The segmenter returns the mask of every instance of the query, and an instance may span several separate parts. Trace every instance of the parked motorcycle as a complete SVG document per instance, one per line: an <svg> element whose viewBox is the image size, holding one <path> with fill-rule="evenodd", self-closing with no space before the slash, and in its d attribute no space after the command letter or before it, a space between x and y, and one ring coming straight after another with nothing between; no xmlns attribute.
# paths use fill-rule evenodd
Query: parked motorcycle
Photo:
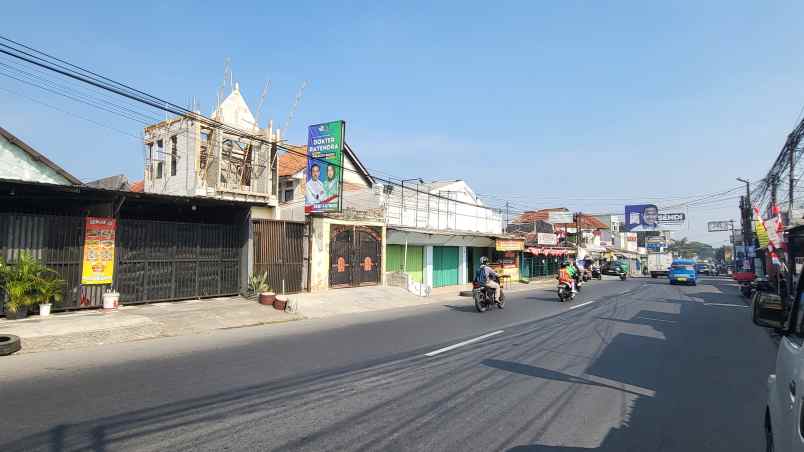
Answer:
<svg viewBox="0 0 804 452"><path fill-rule="evenodd" d="M620 280L625 281L627 277L627 273L622 268L618 267L617 269L617 273L620 279Z"/></svg>
<svg viewBox="0 0 804 452"><path fill-rule="evenodd" d="M560 302L570 301L574 299L575 295L572 291L570 285L566 283L559 283L557 291Z"/></svg>
<svg viewBox="0 0 804 452"><path fill-rule="evenodd" d="M482 286L476 282L473 282L473 297L475 306L478 312L484 312L490 309L495 304L494 299L495 291L496 290L488 287ZM498 306L500 309L504 309L505 297L501 286L500 289L500 296ZM499 279L492 276L492 277L499 285Z"/></svg>
<svg viewBox="0 0 804 452"><path fill-rule="evenodd" d="M596 267L593 267L591 271L591 278L594 279L602 280L602 273L600 269Z"/></svg>

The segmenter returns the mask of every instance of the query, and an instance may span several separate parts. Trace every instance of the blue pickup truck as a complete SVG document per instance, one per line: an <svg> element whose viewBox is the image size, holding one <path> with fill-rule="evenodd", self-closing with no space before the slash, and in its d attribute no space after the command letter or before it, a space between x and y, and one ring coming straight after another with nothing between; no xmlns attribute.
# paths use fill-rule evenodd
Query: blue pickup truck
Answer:
<svg viewBox="0 0 804 452"><path fill-rule="evenodd" d="M686 284L697 285L697 275L695 267L695 261L691 259L677 259L672 262L668 276L670 284Z"/></svg>

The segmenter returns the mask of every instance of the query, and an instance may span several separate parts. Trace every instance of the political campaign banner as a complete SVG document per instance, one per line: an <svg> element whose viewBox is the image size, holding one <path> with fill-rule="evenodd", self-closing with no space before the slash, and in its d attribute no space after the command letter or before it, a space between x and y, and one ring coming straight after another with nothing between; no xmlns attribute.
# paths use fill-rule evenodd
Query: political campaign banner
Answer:
<svg viewBox="0 0 804 452"><path fill-rule="evenodd" d="M673 213L659 212L658 206L651 204L640 204L638 205L625 205L625 220L622 226L624 231L632 232L655 231L677 231L681 229L686 219L685 213Z"/></svg>
<svg viewBox="0 0 804 452"><path fill-rule="evenodd" d="M341 120L308 126L308 138L307 161L305 196L305 213L334 212L340 211L342 206L343 152L345 140L345 122Z"/></svg>

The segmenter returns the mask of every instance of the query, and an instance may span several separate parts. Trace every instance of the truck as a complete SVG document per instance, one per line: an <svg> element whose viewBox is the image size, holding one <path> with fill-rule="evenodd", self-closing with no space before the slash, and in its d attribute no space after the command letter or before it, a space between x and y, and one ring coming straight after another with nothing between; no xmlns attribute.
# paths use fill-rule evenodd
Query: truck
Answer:
<svg viewBox="0 0 804 452"><path fill-rule="evenodd" d="M656 278L660 276L667 276L669 267L671 267L673 260L673 255L669 252L650 252L647 261L648 270L652 278Z"/></svg>

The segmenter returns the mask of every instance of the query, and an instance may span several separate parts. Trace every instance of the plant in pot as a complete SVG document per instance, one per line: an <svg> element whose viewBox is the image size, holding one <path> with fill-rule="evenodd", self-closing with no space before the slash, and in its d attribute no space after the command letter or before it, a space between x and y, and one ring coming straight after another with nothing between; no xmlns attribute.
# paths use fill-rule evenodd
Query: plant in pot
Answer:
<svg viewBox="0 0 804 452"><path fill-rule="evenodd" d="M44 269L46 270L37 276L34 283L37 301L39 304L39 312L40 316L49 316L51 311L52 303L57 303L61 301L63 297L63 290L67 282L60 278L56 272L50 269Z"/></svg>
<svg viewBox="0 0 804 452"><path fill-rule="evenodd" d="M257 295L260 304L267 305L273 305L275 298L275 293L271 292L270 287L267 282L267 272L263 272L262 274L256 273L251 275L249 279L249 288L250 292Z"/></svg>
<svg viewBox="0 0 804 452"><path fill-rule="evenodd" d="M8 319L22 319L27 317L28 308L37 302L36 280L44 270L46 268L28 253L21 253L19 260L15 265L10 265L4 262L0 266L0 276L6 293L5 310Z"/></svg>

